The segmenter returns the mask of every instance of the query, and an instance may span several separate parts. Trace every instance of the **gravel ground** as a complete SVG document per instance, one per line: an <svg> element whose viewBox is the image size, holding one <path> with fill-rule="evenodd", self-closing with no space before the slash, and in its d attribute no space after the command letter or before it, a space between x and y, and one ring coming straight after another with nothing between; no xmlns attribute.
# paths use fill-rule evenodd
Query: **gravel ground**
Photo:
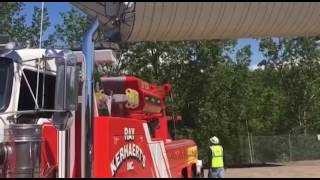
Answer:
<svg viewBox="0 0 320 180"><path fill-rule="evenodd" d="M240 168L229 168L225 170L225 178L320 178L320 160L316 160L318 161L301 161L293 162L278 164L279 166L260 167ZM207 176L207 170L204 170L205 176L206 178Z"/></svg>

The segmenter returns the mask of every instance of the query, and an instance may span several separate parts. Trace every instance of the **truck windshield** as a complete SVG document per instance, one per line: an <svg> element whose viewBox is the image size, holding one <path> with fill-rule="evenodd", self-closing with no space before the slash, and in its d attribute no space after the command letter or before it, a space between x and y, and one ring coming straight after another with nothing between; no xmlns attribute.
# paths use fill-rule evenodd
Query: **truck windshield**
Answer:
<svg viewBox="0 0 320 180"><path fill-rule="evenodd" d="M12 82L13 76L13 63L11 59L4 58L0 58L0 112L2 112L6 109L9 104L10 99L11 95Z"/></svg>

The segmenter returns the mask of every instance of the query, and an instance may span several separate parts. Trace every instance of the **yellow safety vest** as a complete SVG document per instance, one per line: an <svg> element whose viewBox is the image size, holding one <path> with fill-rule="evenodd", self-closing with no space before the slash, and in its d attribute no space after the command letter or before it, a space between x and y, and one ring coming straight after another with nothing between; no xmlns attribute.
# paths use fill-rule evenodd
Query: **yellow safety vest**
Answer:
<svg viewBox="0 0 320 180"><path fill-rule="evenodd" d="M214 145L210 147L212 154L212 159L211 164L212 168L217 168L224 167L223 156L223 149L221 145Z"/></svg>

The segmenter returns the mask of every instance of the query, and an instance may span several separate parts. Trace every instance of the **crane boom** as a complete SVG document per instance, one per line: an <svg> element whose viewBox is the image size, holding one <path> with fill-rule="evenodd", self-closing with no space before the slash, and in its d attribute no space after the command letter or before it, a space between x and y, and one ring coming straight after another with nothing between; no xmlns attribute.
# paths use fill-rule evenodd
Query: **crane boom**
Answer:
<svg viewBox="0 0 320 180"><path fill-rule="evenodd" d="M122 41L136 42L141 41L169 41L190 40L221 39L254 37L269 37L318 36L320 33L320 24L319 20L320 12L320 2L134 2L130 3L118 2L70 2L88 15L93 17L98 16L99 20L106 32L114 31L118 33L116 35L120 36Z"/></svg>

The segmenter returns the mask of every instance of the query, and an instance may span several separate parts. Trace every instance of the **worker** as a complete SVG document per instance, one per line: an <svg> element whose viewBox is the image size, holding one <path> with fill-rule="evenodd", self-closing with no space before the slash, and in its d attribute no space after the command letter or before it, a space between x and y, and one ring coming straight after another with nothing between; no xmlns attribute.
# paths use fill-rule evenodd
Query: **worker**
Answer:
<svg viewBox="0 0 320 180"><path fill-rule="evenodd" d="M223 151L223 147L219 144L219 140L218 137L214 136L211 139L210 137L210 141L212 144L209 149L209 154L208 152L209 157L208 160L209 170L208 177L211 178L223 178L224 176L224 168Z"/></svg>

